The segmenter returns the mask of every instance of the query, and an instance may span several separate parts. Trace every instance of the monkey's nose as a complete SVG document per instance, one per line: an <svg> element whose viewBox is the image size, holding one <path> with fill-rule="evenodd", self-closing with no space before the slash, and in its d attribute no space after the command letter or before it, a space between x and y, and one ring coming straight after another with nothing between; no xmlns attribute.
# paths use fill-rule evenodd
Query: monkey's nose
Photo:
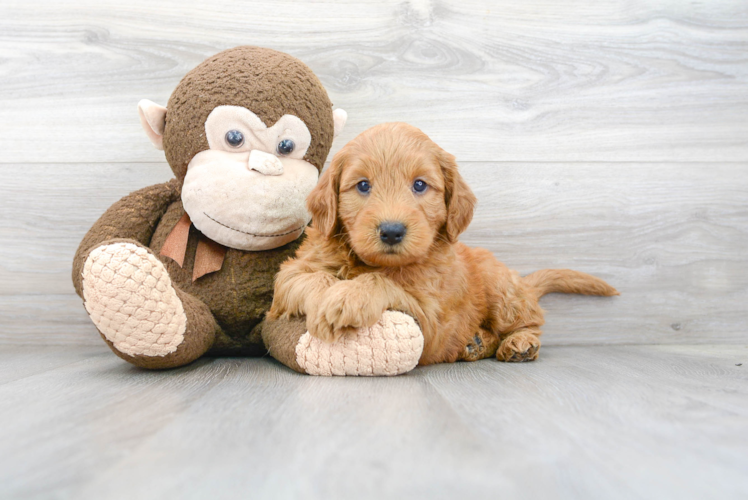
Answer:
<svg viewBox="0 0 748 500"><path fill-rule="evenodd" d="M248 167L250 170L254 170L264 175L282 175L284 171L282 163L279 158L274 155L255 149L250 152L248 163Z"/></svg>
<svg viewBox="0 0 748 500"><path fill-rule="evenodd" d="M387 245L394 245L401 242L404 237L406 232L406 228L404 224L399 222L382 222L379 226L380 239Z"/></svg>

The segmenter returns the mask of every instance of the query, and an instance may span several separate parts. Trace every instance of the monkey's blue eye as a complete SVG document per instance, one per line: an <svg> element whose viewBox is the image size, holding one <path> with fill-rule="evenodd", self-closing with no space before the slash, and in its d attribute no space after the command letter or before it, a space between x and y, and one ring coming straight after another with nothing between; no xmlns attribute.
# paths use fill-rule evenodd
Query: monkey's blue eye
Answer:
<svg viewBox="0 0 748 500"><path fill-rule="evenodd" d="M227 132L225 138L228 145L234 148L238 148L244 144L244 137L241 131L235 130L231 130Z"/></svg>
<svg viewBox="0 0 748 500"><path fill-rule="evenodd" d="M363 194L367 194L369 193L371 189L371 185L369 181L367 180L363 180L359 182L358 182L356 186L357 189L359 193Z"/></svg>
<svg viewBox="0 0 748 500"><path fill-rule="evenodd" d="M425 181L419 179L414 182L413 186L413 190L417 193L424 193L428 186Z"/></svg>
<svg viewBox="0 0 748 500"><path fill-rule="evenodd" d="M277 152L281 155L288 155L293 152L295 148L295 144L292 140L288 139L284 139L278 143L277 148Z"/></svg>

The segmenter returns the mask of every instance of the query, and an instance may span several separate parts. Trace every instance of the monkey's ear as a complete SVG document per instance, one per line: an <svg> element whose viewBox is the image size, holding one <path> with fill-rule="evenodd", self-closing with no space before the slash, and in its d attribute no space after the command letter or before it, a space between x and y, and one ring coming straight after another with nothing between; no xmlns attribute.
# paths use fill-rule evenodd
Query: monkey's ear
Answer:
<svg viewBox="0 0 748 500"><path fill-rule="evenodd" d="M454 156L439 148L437 155L445 179L445 201L447 208L447 220L444 227L448 240L453 243L457 242L459 235L466 230L472 219L477 200L472 191L459 172Z"/></svg>
<svg viewBox="0 0 748 500"><path fill-rule="evenodd" d="M338 108L333 111L334 127L334 138L340 135L346 123L347 119L347 113L345 110Z"/></svg>
<svg viewBox="0 0 748 500"><path fill-rule="evenodd" d="M337 214L338 204L338 197L342 167L345 160L345 152L342 150L336 154L327 170L322 174L318 183L307 198L307 207L312 216L313 225L318 230L327 238L331 237L338 231L339 225Z"/></svg>
<svg viewBox="0 0 748 500"><path fill-rule="evenodd" d="M147 135L150 140L157 149L163 150L163 138L167 108L159 105L147 99L143 99L138 104L138 111L141 124Z"/></svg>

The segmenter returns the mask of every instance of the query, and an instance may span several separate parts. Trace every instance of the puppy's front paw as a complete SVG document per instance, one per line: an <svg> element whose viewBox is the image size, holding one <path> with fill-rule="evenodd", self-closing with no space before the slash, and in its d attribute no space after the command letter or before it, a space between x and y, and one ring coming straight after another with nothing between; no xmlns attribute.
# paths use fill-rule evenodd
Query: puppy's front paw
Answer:
<svg viewBox="0 0 748 500"><path fill-rule="evenodd" d="M324 342L333 343L341 336L343 332L335 332L330 324L327 320L324 313L315 312L307 312L307 329L310 335Z"/></svg>
<svg viewBox="0 0 748 500"><path fill-rule="evenodd" d="M323 316L331 328L336 339L355 329L373 326L381 317L385 308L377 299L376 294L358 282L351 280L349 281L342 281L327 290L319 307L319 315Z"/></svg>

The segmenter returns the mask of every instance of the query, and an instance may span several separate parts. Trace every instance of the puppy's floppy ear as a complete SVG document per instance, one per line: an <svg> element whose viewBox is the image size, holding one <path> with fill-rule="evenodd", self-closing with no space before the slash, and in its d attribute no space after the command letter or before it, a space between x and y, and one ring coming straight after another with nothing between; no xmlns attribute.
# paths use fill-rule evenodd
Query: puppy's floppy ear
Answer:
<svg viewBox="0 0 748 500"><path fill-rule="evenodd" d="M318 183L307 198L307 207L312 216L313 223L314 227L322 233L325 237L330 238L339 230L338 213L338 197L341 172L346 159L345 153L341 150L336 154L327 170L323 172Z"/></svg>
<svg viewBox="0 0 748 500"><path fill-rule="evenodd" d="M439 148L437 156L443 173L445 184L445 201L447 208L447 220L444 229L449 242L453 243L457 241L460 234L466 230L472 219L477 199L459 172L454 156Z"/></svg>

